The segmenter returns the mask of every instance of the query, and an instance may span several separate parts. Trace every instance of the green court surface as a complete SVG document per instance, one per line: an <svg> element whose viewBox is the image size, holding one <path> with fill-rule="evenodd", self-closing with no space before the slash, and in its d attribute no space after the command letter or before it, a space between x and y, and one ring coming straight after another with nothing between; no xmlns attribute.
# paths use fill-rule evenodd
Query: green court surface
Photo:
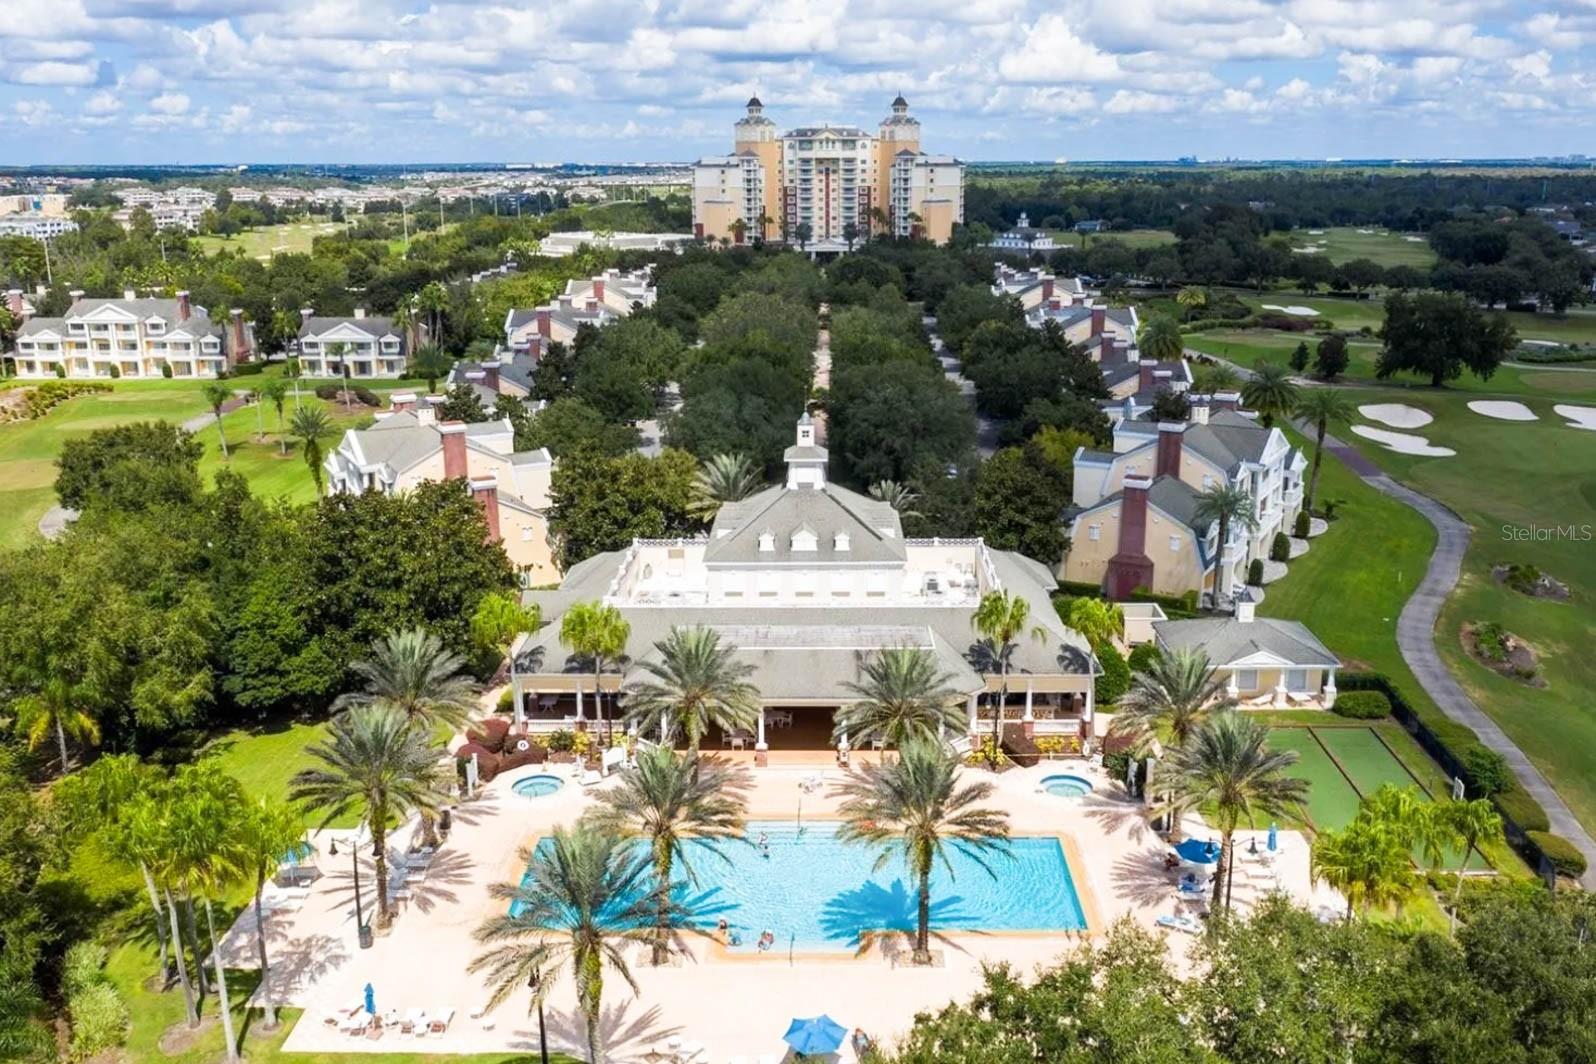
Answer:
<svg viewBox="0 0 1596 1064"><path fill-rule="evenodd" d="M1295 751L1299 759L1293 767L1293 775L1309 783L1309 791L1306 813L1311 826L1318 830L1335 830L1350 822L1357 813L1360 795L1315 738L1313 732L1305 727L1278 727L1270 730L1269 743L1274 749Z"/></svg>

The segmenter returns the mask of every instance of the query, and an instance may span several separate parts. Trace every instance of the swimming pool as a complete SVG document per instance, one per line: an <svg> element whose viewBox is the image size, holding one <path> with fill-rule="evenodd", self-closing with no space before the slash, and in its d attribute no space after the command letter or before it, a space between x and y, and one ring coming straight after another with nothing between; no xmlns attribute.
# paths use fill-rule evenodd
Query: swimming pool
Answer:
<svg viewBox="0 0 1596 1064"><path fill-rule="evenodd" d="M545 774L535 774L516 781L511 788L517 795L528 798L541 798L554 794L564 786L564 781L557 776Z"/></svg>
<svg viewBox="0 0 1596 1064"><path fill-rule="evenodd" d="M756 845L729 841L721 845L722 860L703 842L690 843L689 859L697 878L690 886L683 877L677 888L677 899L690 910L694 924L708 930L724 918L741 939L734 952L754 952L759 935L767 929L776 934L775 952L851 951L857 947L860 930L913 930L916 919L916 896L900 860L874 873L875 849L838 840L836 822L814 821L800 832L791 821L755 821L748 824L747 841L768 837L769 857ZM933 930L957 931L1058 932L1086 927L1081 905L1060 841L1053 837L1015 837L1008 852L984 855L994 874L990 875L972 858L949 848L952 873L939 864L931 876L931 923Z"/></svg>
<svg viewBox="0 0 1596 1064"><path fill-rule="evenodd" d="M1039 785L1047 794L1057 797L1080 797L1092 792L1093 786L1089 780L1079 776L1068 774L1058 774L1044 777Z"/></svg>

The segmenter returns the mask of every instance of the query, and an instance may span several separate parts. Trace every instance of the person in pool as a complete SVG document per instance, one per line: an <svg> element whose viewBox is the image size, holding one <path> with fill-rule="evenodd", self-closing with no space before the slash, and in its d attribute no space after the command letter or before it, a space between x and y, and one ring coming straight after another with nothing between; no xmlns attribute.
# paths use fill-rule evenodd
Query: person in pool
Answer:
<svg viewBox="0 0 1596 1064"><path fill-rule="evenodd" d="M771 855L768 833L762 832L759 837L757 844L764 858L769 859Z"/></svg>
<svg viewBox="0 0 1596 1064"><path fill-rule="evenodd" d="M775 938L773 931L767 929L761 933L757 943L757 948L759 952L769 951L773 947Z"/></svg>

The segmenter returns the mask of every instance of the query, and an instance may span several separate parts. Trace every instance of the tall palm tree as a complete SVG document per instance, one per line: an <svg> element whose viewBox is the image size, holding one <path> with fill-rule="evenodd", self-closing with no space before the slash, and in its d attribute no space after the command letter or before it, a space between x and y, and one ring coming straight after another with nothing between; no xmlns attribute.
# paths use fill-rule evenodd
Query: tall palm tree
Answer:
<svg viewBox="0 0 1596 1064"><path fill-rule="evenodd" d="M1178 291L1175 297L1176 301L1183 309L1183 313L1188 320L1194 310L1206 306L1208 299L1207 290L1196 286L1185 286Z"/></svg>
<svg viewBox="0 0 1596 1064"><path fill-rule="evenodd" d="M1450 926L1455 930L1457 910L1461 895L1465 869L1469 855L1477 844L1483 841L1501 839L1503 831L1503 821L1490 799L1480 799L1447 802L1440 806L1442 822L1452 831L1461 851L1449 916Z"/></svg>
<svg viewBox="0 0 1596 1064"><path fill-rule="evenodd" d="M212 411L217 425L222 457L225 462L230 458L222 418L223 406L233 398L233 389L221 381L211 381L202 386L202 394Z"/></svg>
<svg viewBox="0 0 1596 1064"><path fill-rule="evenodd" d="M264 925L263 896L267 879L275 874L283 858L301 844L305 833L303 817L300 811L289 804L262 799L251 804L232 826L240 874L254 883L253 903L256 926L256 943L261 982L260 994L264 1010L263 1029L269 1031L277 1028L277 1014L269 980L269 963Z"/></svg>
<svg viewBox="0 0 1596 1064"><path fill-rule="evenodd" d="M844 684L859 699L843 704L835 713L834 733L862 739L879 739L901 747L911 740L939 741L947 730L957 731L968 724L961 707L962 695L952 687L953 675L941 668L934 654L921 647L885 648L860 662L861 681Z"/></svg>
<svg viewBox="0 0 1596 1064"><path fill-rule="evenodd" d="M600 725L606 725L606 745L609 737L604 709L601 679L606 665L615 663L624 655L631 628L617 608L597 601L574 603L562 617L559 638L561 643L577 657L591 663L594 680L594 699Z"/></svg>
<svg viewBox="0 0 1596 1064"><path fill-rule="evenodd" d="M322 441L333 434L333 425L325 410L314 405L297 408L290 422L291 433L302 441L302 456L310 471L319 497L323 489L323 458Z"/></svg>
<svg viewBox="0 0 1596 1064"><path fill-rule="evenodd" d="M902 517L918 517L923 515L913 509L913 504L919 499L919 494L908 485L889 479L872 483L868 490L871 497L886 503Z"/></svg>
<svg viewBox="0 0 1596 1064"><path fill-rule="evenodd" d="M724 840L741 837L746 821L747 793L752 781L746 769L693 751L681 756L666 746L653 746L639 750L634 765L622 770L620 784L600 793L592 816L597 824L623 837L635 837L647 841L654 872L655 913L652 958L655 966L666 964L676 914L672 899L674 871L679 866L689 884L696 880L689 858L689 842L696 843L693 853L706 852L726 860L718 845Z"/></svg>
<svg viewBox="0 0 1596 1064"><path fill-rule="evenodd" d="M412 811L434 814L445 799L446 779L436 747L414 727L400 710L379 704L357 707L332 719L329 738L307 749L318 766L302 770L291 779L291 797L323 812L322 826L352 810L358 810L373 838L380 929L391 925L392 916L389 902L386 848L387 832Z"/></svg>
<svg viewBox="0 0 1596 1064"><path fill-rule="evenodd" d="M1093 597L1081 596L1070 600L1063 616L1066 625L1078 632L1094 646L1121 637L1124 632L1124 617L1122 607L1117 603Z"/></svg>
<svg viewBox="0 0 1596 1064"><path fill-rule="evenodd" d="M1211 394L1221 392L1233 392L1239 388L1241 379L1236 370L1226 363L1217 362L1198 365L1193 372L1194 378L1193 391L1200 394Z"/></svg>
<svg viewBox="0 0 1596 1064"><path fill-rule="evenodd" d="M1347 918L1351 919L1356 908L1366 908L1406 897L1414 887L1415 873L1410 850L1399 832L1370 818L1359 816L1339 831L1322 832L1314 840L1311 851L1311 874L1341 892L1347 900Z"/></svg>
<svg viewBox="0 0 1596 1064"><path fill-rule="evenodd" d="M1201 649L1179 648L1172 652L1162 651L1148 663L1146 669L1133 675L1129 688L1116 705L1110 733L1130 737L1141 744L1156 735L1178 749L1215 712L1233 708L1236 703L1227 693L1225 681L1216 674L1206 654Z"/></svg>
<svg viewBox="0 0 1596 1064"><path fill-rule="evenodd" d="M285 423L284 419L286 400L290 390L288 381L282 378L273 378L264 382L260 389L260 393L263 399L272 404L276 412L279 430L280 454L287 455Z"/></svg>
<svg viewBox="0 0 1596 1064"><path fill-rule="evenodd" d="M1218 544L1215 568L1214 594L1216 601L1221 594L1228 594L1231 572L1226 556L1232 525L1240 525L1250 532L1258 523L1252 495L1238 484L1221 483L1198 494L1193 512L1195 517L1205 523L1218 522ZM1221 586L1222 576L1226 586Z"/></svg>
<svg viewBox="0 0 1596 1064"><path fill-rule="evenodd" d="M1178 324L1169 315L1153 314L1143 323L1137 335L1137 341L1142 357L1166 362L1180 360L1184 350L1184 339Z"/></svg>
<svg viewBox="0 0 1596 1064"><path fill-rule="evenodd" d="M442 343L442 320L449 307L449 293L440 282L434 281L424 286L416 296L414 301L418 309L429 316L431 325L430 341L434 343Z"/></svg>
<svg viewBox="0 0 1596 1064"><path fill-rule="evenodd" d="M568 963L576 987L578 1006L584 1016L590 1061L601 1064L607 1059L599 1029L605 969L615 971L635 993L638 988L624 957L623 944L651 937L658 912L651 910L651 897L645 886L651 864L632 842L585 821L570 827L556 827L548 840L532 851L521 851L529 872L519 884L498 884L493 888L495 896L510 901L508 914L488 918L475 932L476 941L490 948L470 962L469 971L486 973L490 996L485 1008L494 1010L536 975L541 976ZM547 993L551 979L538 978L531 1003L535 1008Z"/></svg>
<svg viewBox="0 0 1596 1064"><path fill-rule="evenodd" d="M354 661L349 668L364 680L364 690L343 694L334 703L335 710L381 703L401 712L420 733L428 737L441 725L459 729L479 706L480 687L466 671L466 659L446 647L440 637L419 627L390 632L373 643L369 658Z"/></svg>
<svg viewBox="0 0 1596 1064"><path fill-rule="evenodd" d="M959 785L959 757L935 742L914 738L904 744L896 762L861 765L833 790L841 799L839 839L877 847L876 870L901 857L917 888L917 918L913 959L916 964L929 964L930 876L936 862L951 870L948 849L958 850L991 873L985 858L988 853L1007 851L1009 830L1006 813L979 804L994 793L990 782Z"/></svg>
<svg viewBox="0 0 1596 1064"><path fill-rule="evenodd" d="M29 750L35 750L52 734L57 742L62 774L66 774L71 768L67 743L68 737L90 746L98 745L101 735L99 724L88 708L89 702L84 687L73 683L63 675L55 674L45 678L36 691L21 696L13 704L15 728L26 740Z"/></svg>
<svg viewBox="0 0 1596 1064"><path fill-rule="evenodd" d="M1329 424L1334 421L1351 422L1356 414L1355 406L1348 393L1341 389L1325 387L1303 389L1294 411L1295 416L1313 424L1315 432L1315 453L1303 509L1311 513L1318 482L1324 450L1324 442Z"/></svg>
<svg viewBox="0 0 1596 1064"><path fill-rule="evenodd" d="M628 723L634 725L640 734L660 733L662 742L669 742L678 734L684 735L691 749L696 750L711 725L727 730L750 729L755 725L761 707L758 689L746 679L754 672L753 665L736 660L736 646L722 643L717 632L704 626L681 628L673 626L666 638L655 643L656 656L639 664L652 679L641 681L628 692L625 714Z"/></svg>
<svg viewBox="0 0 1596 1064"><path fill-rule="evenodd" d="M1156 812L1174 819L1190 809L1211 808L1222 838L1224 873L1215 895L1228 910L1234 862L1233 836L1240 823L1260 813L1277 818L1306 799L1307 783L1285 773L1297 759L1296 752L1270 749L1265 726L1234 710L1215 714L1196 729L1185 743L1169 752L1155 770L1156 788L1167 796Z"/></svg>
<svg viewBox="0 0 1596 1064"><path fill-rule="evenodd" d="M1002 719L1008 692L1008 676L1013 653L1017 649L1019 637L1028 631L1033 640L1040 642L1045 639L1045 630L1038 625L1030 625L1029 601L1004 589L984 594L972 618L972 626L990 644L992 661L998 666L1000 677L999 697L994 714L991 750L989 754L990 767L995 769L1002 738Z"/></svg>
<svg viewBox="0 0 1596 1064"><path fill-rule="evenodd" d="M427 343L413 349L410 370L412 374L423 379L427 382L429 394L435 394L437 381L447 376L453 364L449 356L435 343Z"/></svg>
<svg viewBox="0 0 1596 1064"><path fill-rule="evenodd" d="M1289 368L1273 363L1258 363L1253 369L1251 377L1242 384L1241 397L1247 407L1259 413L1261 423L1267 428L1272 427L1276 419L1289 415L1297 405L1300 389L1292 380Z"/></svg>
<svg viewBox="0 0 1596 1064"><path fill-rule="evenodd" d="M762 484L762 472L749 457L740 453L716 454L702 462L695 476L692 512L704 520L712 518L723 504L741 500L758 491Z"/></svg>
<svg viewBox="0 0 1596 1064"><path fill-rule="evenodd" d="M182 891L181 867L177 859L177 851L169 844L166 820L169 807L165 794L151 791L135 795L124 813L127 852L137 854L146 861L164 906L179 984L183 993L186 1019L189 1027L197 1027L200 1021L185 951L176 898Z"/></svg>

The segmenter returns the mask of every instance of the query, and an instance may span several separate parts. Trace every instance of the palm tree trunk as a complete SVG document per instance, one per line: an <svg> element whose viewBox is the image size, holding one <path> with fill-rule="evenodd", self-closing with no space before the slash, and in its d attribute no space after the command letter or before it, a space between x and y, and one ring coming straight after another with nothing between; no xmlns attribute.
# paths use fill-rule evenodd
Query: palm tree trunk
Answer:
<svg viewBox="0 0 1596 1064"><path fill-rule="evenodd" d="M1216 568L1215 607L1217 604L1217 600L1220 590L1219 585L1219 577L1221 573L1227 574L1225 593L1229 592L1229 571L1229 561L1227 557L1228 531L1228 517L1221 513L1219 523L1218 562Z"/></svg>
<svg viewBox="0 0 1596 1064"><path fill-rule="evenodd" d="M168 938L164 923L160 898L152 875L144 862L140 861L139 866L145 885L154 916L158 943L160 971L163 990L169 979Z"/></svg>
<svg viewBox="0 0 1596 1064"><path fill-rule="evenodd" d="M225 980L225 973L221 956L220 943L216 937L212 905L210 899L206 898L204 902L211 948L211 953L215 971L218 996L220 1017L223 1031L226 1059L230 1061L238 1061L238 1056L228 993Z"/></svg>
<svg viewBox="0 0 1596 1064"><path fill-rule="evenodd" d="M591 1064L605 1064L606 1056L600 1029L602 990L602 958L596 950L589 950L582 959L580 970L581 985L578 992L579 1004L584 1017Z"/></svg>
<svg viewBox="0 0 1596 1064"><path fill-rule="evenodd" d="M1304 509L1311 515L1313 502L1315 495L1320 472L1324 443L1327 427L1326 422L1320 421L1317 427L1315 455Z"/></svg>
<svg viewBox="0 0 1596 1064"><path fill-rule="evenodd" d="M1463 859L1456 872L1456 878L1449 915L1449 933L1455 935L1457 919L1457 911L1460 901L1464 878L1464 869L1468 855L1471 853L1476 840L1474 836L1470 835L1466 837L1466 842L1463 852Z"/></svg>
<svg viewBox="0 0 1596 1064"><path fill-rule="evenodd" d="M918 965L929 965L931 961L929 947L929 872L925 871L920 876L917 904L917 926L913 962Z"/></svg>
<svg viewBox="0 0 1596 1064"><path fill-rule="evenodd" d="M69 770L68 751L65 734L60 712L54 714L54 722L60 757L61 771L64 776Z"/></svg>
<svg viewBox="0 0 1596 1064"><path fill-rule="evenodd" d="M219 404L215 409L215 414L217 421L221 452L224 461L227 461L229 457L225 431L222 421L222 409Z"/></svg>
<svg viewBox="0 0 1596 1064"><path fill-rule="evenodd" d="M253 901L257 926L256 942L259 968L261 975L260 991L264 1008L264 1018L262 1029L268 1031L275 1030L277 1026L277 1014L268 983L269 975L268 955L264 930L264 918L262 904L262 897L265 880L265 874L260 872L257 876L257 888Z"/></svg>
<svg viewBox="0 0 1596 1064"><path fill-rule="evenodd" d="M379 910L377 926L379 930L387 930L392 925L392 916L389 905L385 830L373 828L374 850L374 867Z"/></svg>
<svg viewBox="0 0 1596 1064"><path fill-rule="evenodd" d="M170 929L179 979L184 996L187 1021L191 1028L198 1026L199 1020L193 987L190 980L184 954L177 907L171 892L166 890L166 900L170 924Z"/></svg>
<svg viewBox="0 0 1596 1064"><path fill-rule="evenodd" d="M1222 852L1225 864L1224 879L1225 892L1224 897L1224 909L1228 913L1231 906L1233 884L1234 854L1232 843L1233 835L1229 832L1224 832L1222 836Z"/></svg>
<svg viewBox="0 0 1596 1064"><path fill-rule="evenodd" d="M185 898L183 905L184 917L188 928L199 993L202 998L210 993L209 981L204 968L204 956L201 947L193 905L192 898Z"/></svg>
<svg viewBox="0 0 1596 1064"><path fill-rule="evenodd" d="M1000 750L1002 717L1006 704L1008 667L1006 657L1000 666L1000 685L999 698L997 704L994 708L994 719L992 739L992 749L989 753L989 766L995 772L998 765L998 754Z"/></svg>

